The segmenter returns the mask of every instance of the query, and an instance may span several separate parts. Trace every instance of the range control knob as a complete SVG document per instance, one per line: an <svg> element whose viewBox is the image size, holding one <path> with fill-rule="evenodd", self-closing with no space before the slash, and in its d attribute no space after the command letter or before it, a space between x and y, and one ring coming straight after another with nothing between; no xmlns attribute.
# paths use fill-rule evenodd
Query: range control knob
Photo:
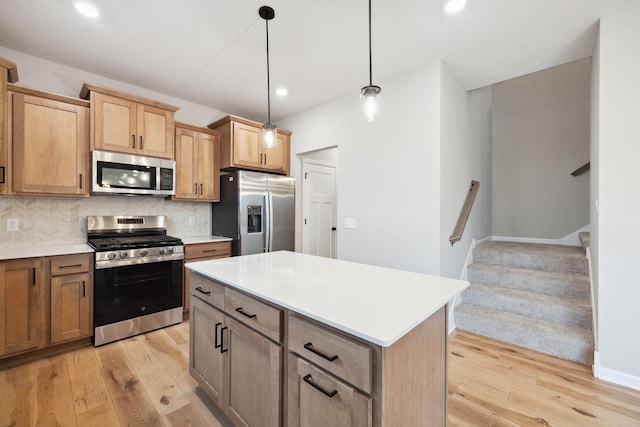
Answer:
<svg viewBox="0 0 640 427"><path fill-rule="evenodd" d="M117 254L112 252L110 253L108 253L107 256L108 259L111 260L115 259L117 256Z"/></svg>
<svg viewBox="0 0 640 427"><path fill-rule="evenodd" d="M159 249L159 254L161 255L165 255L167 252L166 248L163 247Z"/></svg>
<svg viewBox="0 0 640 427"><path fill-rule="evenodd" d="M121 251L119 254L120 258L126 258L128 256L128 252L124 251Z"/></svg>
<svg viewBox="0 0 640 427"><path fill-rule="evenodd" d="M140 252L140 256L142 256L143 257L148 255L148 250L146 249L142 249Z"/></svg>
<svg viewBox="0 0 640 427"><path fill-rule="evenodd" d="M168 253L172 254L174 253L174 249L173 247L169 247L168 249L167 247Z"/></svg>

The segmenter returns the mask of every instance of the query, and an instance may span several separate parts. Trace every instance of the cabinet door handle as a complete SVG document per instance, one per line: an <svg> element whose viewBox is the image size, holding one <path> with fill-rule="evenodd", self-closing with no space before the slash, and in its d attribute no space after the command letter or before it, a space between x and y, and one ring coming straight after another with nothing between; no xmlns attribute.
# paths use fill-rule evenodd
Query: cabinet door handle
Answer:
<svg viewBox="0 0 640 427"><path fill-rule="evenodd" d="M321 392L330 398L334 397L334 396L339 392L335 389L329 392L322 387L316 384L312 381L312 377L311 374L308 374L302 378L305 382Z"/></svg>
<svg viewBox="0 0 640 427"><path fill-rule="evenodd" d="M250 314L246 313L243 309L243 307L239 307L234 310L239 313L248 318L254 318L258 316L255 314Z"/></svg>
<svg viewBox="0 0 640 427"><path fill-rule="evenodd" d="M267 162L267 154L264 154L264 163L266 166Z"/></svg>
<svg viewBox="0 0 640 427"><path fill-rule="evenodd" d="M33 281L32 285L35 286L36 284L36 268L34 268L36 267L32 268Z"/></svg>
<svg viewBox="0 0 640 427"><path fill-rule="evenodd" d="M80 174L79 177L79 188L82 189L83 187L83 174Z"/></svg>
<svg viewBox="0 0 640 427"><path fill-rule="evenodd" d="M58 268L62 269L73 268L81 267L81 264L75 264L71 265L67 265L61 266Z"/></svg>
<svg viewBox="0 0 640 427"><path fill-rule="evenodd" d="M331 362L335 361L338 357L338 355L329 356L313 348L313 345L310 341L302 346L307 350Z"/></svg>
<svg viewBox="0 0 640 427"><path fill-rule="evenodd" d="M263 162L263 155L264 154L260 153L260 157L259 164L262 164Z"/></svg>
<svg viewBox="0 0 640 427"><path fill-rule="evenodd" d="M132 135L132 148L136 149L135 148L135 135Z"/></svg>
<svg viewBox="0 0 640 427"><path fill-rule="evenodd" d="M200 195L203 195L203 185L201 182L200 187Z"/></svg>
<svg viewBox="0 0 640 427"><path fill-rule="evenodd" d="M84 281L82 281L82 294L83 298L86 297L86 282Z"/></svg>
<svg viewBox="0 0 640 427"><path fill-rule="evenodd" d="M0 166L0 169L2 170L1 181L0 179L0 184L5 184L5 168L4 166Z"/></svg>
<svg viewBox="0 0 640 427"><path fill-rule="evenodd" d="M195 195L199 194L197 192L197 183L194 183L194 193Z"/></svg>
<svg viewBox="0 0 640 427"><path fill-rule="evenodd" d="M203 287L196 287L195 290L205 295L209 296L211 293L210 291L206 291L201 288Z"/></svg>
<svg viewBox="0 0 640 427"><path fill-rule="evenodd" d="M139 139L139 149L143 149L143 136L140 136Z"/></svg>
<svg viewBox="0 0 640 427"><path fill-rule="evenodd" d="M228 327L222 327L220 331L221 336L220 347L220 352L223 353L227 352L228 351L228 347L227 349L224 349L223 343L224 345L224 331L228 329Z"/></svg>
<svg viewBox="0 0 640 427"><path fill-rule="evenodd" d="M222 345L222 340L220 340L220 344L218 344L218 328L223 324L220 322L215 324L214 344L214 348L220 348Z"/></svg>

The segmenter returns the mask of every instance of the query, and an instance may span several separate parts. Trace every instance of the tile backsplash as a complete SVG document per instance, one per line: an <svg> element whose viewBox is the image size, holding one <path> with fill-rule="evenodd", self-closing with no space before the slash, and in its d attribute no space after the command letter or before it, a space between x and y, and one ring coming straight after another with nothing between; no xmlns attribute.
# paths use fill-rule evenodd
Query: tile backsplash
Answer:
<svg viewBox="0 0 640 427"><path fill-rule="evenodd" d="M168 219L168 234L182 238L209 235L211 231L211 204L200 202L176 202L154 197L94 196L84 199L47 198L0 196L0 249L63 244L86 243L87 223L87 216L102 215L166 215ZM7 219L18 219L18 231L7 231ZM188 225L192 217L195 225Z"/></svg>

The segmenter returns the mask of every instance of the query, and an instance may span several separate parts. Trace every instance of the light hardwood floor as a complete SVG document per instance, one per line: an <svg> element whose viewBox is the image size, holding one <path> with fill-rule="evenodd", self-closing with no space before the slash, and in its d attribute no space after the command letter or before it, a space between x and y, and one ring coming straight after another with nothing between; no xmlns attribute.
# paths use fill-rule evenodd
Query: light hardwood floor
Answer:
<svg viewBox="0 0 640 427"><path fill-rule="evenodd" d="M215 414L219 415L208 398L201 393L188 371L188 321L178 325L97 348L88 347L65 354L51 357L0 372L0 426L58 425L63 426L222 426ZM592 379L589 368L463 332L454 332L449 343L449 426L640 426L640 393Z"/></svg>

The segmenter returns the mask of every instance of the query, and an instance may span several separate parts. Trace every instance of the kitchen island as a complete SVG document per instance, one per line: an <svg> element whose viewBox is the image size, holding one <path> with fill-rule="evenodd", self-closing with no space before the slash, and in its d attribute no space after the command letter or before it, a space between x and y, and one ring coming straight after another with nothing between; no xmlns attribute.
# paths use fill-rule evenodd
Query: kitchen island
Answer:
<svg viewBox="0 0 640 427"><path fill-rule="evenodd" d="M446 345L447 337L446 304L468 286L467 282L283 251L185 264L191 275L191 339L190 372L214 401L236 425L339 426L434 426L446 424Z"/></svg>

